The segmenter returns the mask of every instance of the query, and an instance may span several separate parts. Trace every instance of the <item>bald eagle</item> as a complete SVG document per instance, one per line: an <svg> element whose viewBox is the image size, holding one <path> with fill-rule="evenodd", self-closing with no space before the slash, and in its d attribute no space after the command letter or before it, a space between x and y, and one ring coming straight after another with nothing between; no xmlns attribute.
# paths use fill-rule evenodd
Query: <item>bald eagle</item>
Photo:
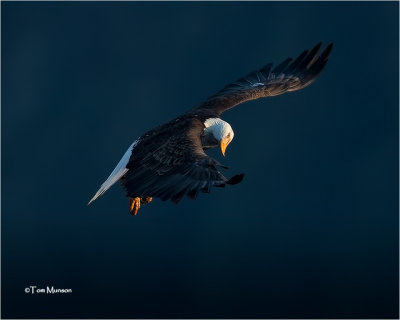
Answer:
<svg viewBox="0 0 400 320"><path fill-rule="evenodd" d="M224 156L227 147L235 136L230 124L220 118L222 113L246 101L266 97L274 96L304 88L314 81L327 63L333 44L329 44L319 55L321 43L319 43L310 50L305 50L296 59L288 58L274 68L271 63L226 86L201 104L178 117L145 133L132 143L108 178L89 202L88 205L106 192L113 185L119 180L129 199L129 209L132 215L136 215L141 205L150 202L154 197L178 203L185 195L192 199L196 198L199 192L209 193L212 187L221 187L240 183L245 175L239 174L228 179L219 171L218 167L226 168L217 161L206 154L205 150L211 148L218 147Z"/></svg>

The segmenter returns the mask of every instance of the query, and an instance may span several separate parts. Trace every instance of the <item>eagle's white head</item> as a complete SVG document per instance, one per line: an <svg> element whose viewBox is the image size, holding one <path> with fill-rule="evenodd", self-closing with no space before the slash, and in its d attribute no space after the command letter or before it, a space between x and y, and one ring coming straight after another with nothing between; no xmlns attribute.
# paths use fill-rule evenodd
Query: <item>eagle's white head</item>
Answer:
<svg viewBox="0 0 400 320"><path fill-rule="evenodd" d="M230 142L233 141L234 133L230 124L226 122L219 118L208 118L204 123L205 128L204 131L204 138L203 147L207 148L214 147L219 145L222 154L225 155L225 151Z"/></svg>

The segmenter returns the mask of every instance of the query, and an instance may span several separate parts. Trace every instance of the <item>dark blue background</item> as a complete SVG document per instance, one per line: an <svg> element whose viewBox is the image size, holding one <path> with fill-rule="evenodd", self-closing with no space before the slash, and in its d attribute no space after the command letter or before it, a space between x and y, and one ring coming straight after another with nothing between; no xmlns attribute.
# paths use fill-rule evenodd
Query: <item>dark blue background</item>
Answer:
<svg viewBox="0 0 400 320"><path fill-rule="evenodd" d="M97 318L181 318L283 318L393 318L398 316L398 2L321 3L311 2L211 3L66 2L2 3L2 316L8 318L38 317ZM330 61L316 82L304 90L277 97L249 102L223 115L237 133L224 159L216 152L210 153L231 168L227 174L246 172L245 180L239 185L175 205L157 200L142 209L137 217L128 215L127 200L118 185L90 206L85 205L114 167L131 142L145 131L176 116L197 104L226 84L269 62L277 63L321 41L336 43ZM26 295L23 290L30 285L73 289L70 295Z"/></svg>

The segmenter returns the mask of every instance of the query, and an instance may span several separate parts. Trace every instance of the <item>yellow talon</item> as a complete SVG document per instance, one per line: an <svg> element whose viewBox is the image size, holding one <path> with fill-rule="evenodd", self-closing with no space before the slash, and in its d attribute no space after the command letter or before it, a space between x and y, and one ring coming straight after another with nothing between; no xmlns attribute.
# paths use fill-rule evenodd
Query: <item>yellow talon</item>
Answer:
<svg viewBox="0 0 400 320"><path fill-rule="evenodd" d="M137 198L129 198L129 209L131 214L133 215L137 215L137 213L140 208L141 201L140 197L135 197Z"/></svg>
<svg viewBox="0 0 400 320"><path fill-rule="evenodd" d="M147 197L141 197L141 203L146 204L152 201L154 199L151 197L145 196Z"/></svg>

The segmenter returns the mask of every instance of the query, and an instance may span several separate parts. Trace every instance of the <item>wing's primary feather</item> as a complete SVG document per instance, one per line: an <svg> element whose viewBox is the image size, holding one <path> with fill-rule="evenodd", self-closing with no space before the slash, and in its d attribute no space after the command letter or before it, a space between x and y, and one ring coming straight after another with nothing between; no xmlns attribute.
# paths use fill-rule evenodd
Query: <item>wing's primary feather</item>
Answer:
<svg viewBox="0 0 400 320"><path fill-rule="evenodd" d="M211 112L217 116L239 104L249 100L257 99L263 97L275 96L287 92L299 90L309 85L315 80L326 64L333 45L332 43L328 45L322 53L317 55L322 43L319 43L309 51L305 49L294 61L291 57L285 60L272 70L272 62L259 70L251 73L226 86L221 90L209 98L195 109L197 111Z"/></svg>

